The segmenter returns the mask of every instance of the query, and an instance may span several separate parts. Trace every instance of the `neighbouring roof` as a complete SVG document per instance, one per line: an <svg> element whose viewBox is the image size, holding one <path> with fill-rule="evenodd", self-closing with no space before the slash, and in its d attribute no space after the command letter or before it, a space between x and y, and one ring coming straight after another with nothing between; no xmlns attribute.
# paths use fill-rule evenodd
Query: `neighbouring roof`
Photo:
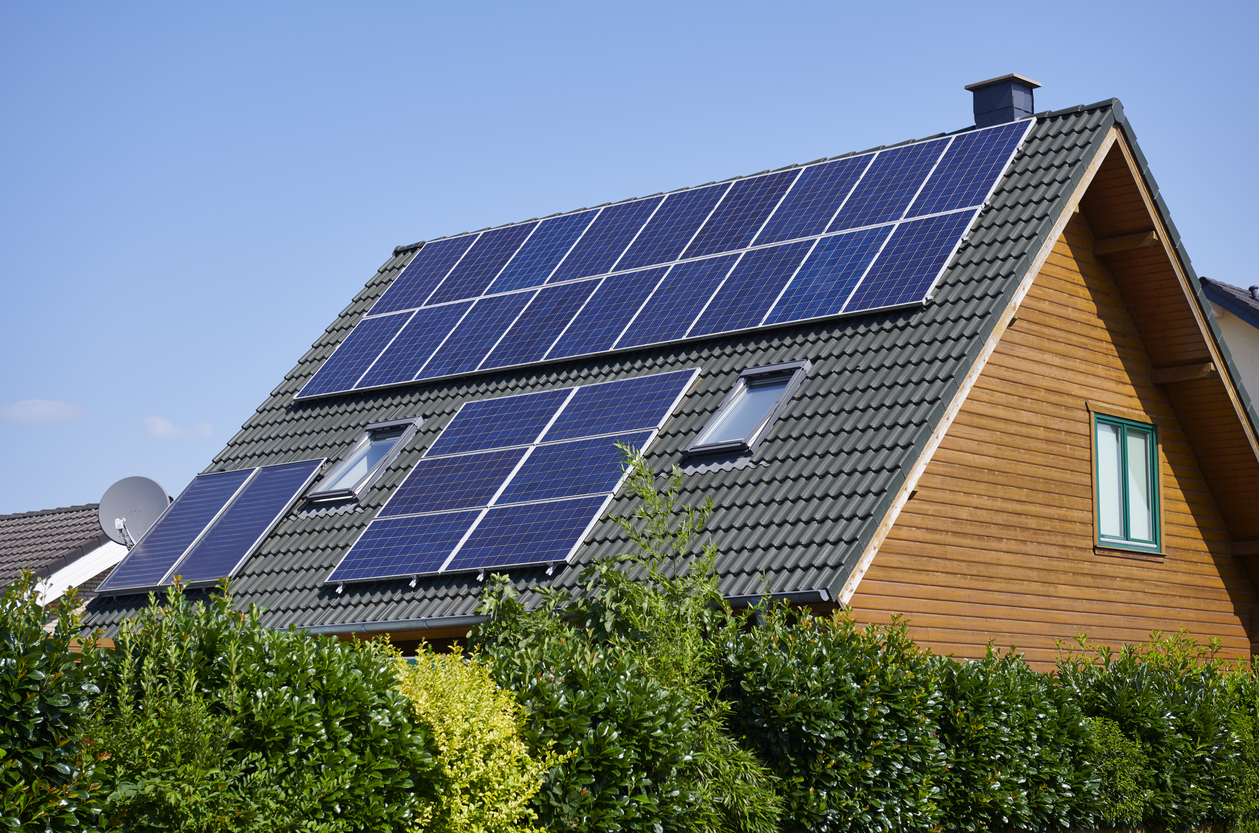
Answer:
<svg viewBox="0 0 1259 833"><path fill-rule="evenodd" d="M1254 327L1259 328L1259 301L1255 298L1250 290L1243 289L1208 278L1202 276L1200 283L1207 298L1215 304L1239 317Z"/></svg>
<svg viewBox="0 0 1259 833"><path fill-rule="evenodd" d="M0 587L6 586L19 576L23 569L31 569L38 577L45 578L74 562L103 545L108 539L99 524L96 503L0 516Z"/></svg>
<svg viewBox="0 0 1259 833"><path fill-rule="evenodd" d="M415 438L350 512L292 511L240 570L233 583L238 603L263 606L267 624L336 631L432 626L458 623L475 612L482 584L473 573L420 578L412 588L404 579L332 587L325 579L463 402L697 367L702 378L666 423L648 458L657 471L685 462L682 451L716 410L743 369L809 358L813 367L782 418L747 465L692 467L685 482L685 498L692 503L709 494L717 507L707 531L720 548L720 587L727 596L754 596L766 591L802 599L835 599L997 323L1112 126L1126 124L1117 99L1035 116L1035 126L927 304L525 367L295 402L295 396L414 256L415 247L399 247L206 470L225 471L323 456L335 464L369 423L414 416L425 417ZM625 549L623 533L605 517L572 562L549 577L541 567L510 571L521 590L544 583L573 587L584 563ZM100 597L90 606L88 624L112 626L143 602L143 596ZM634 499L619 494L610 512L631 511Z"/></svg>

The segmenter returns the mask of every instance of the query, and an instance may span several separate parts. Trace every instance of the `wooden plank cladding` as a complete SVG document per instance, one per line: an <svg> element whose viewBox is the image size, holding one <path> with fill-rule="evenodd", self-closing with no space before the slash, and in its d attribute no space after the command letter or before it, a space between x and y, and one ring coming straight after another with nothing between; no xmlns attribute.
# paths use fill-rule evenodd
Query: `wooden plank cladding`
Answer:
<svg viewBox="0 0 1259 833"><path fill-rule="evenodd" d="M1242 557L1232 555L1232 537L1164 385L1210 377L1201 363L1157 370L1110 267L1099 259L1087 218L1078 212L1059 240L962 407L851 600L856 618L865 623L887 623L896 614L905 616L916 639L934 651L965 657L982 657L988 641L1019 648L1040 669L1051 667L1060 643L1083 633L1108 644L1145 641L1151 631L1187 627L1198 639L1219 638L1225 657L1248 657L1252 649L1251 620L1259 625L1259 602ZM1163 552L1156 556L1095 547L1091 411L1153 423L1159 433ZM1192 333L1171 332L1190 349ZM1167 323L1184 328L1182 318Z"/></svg>

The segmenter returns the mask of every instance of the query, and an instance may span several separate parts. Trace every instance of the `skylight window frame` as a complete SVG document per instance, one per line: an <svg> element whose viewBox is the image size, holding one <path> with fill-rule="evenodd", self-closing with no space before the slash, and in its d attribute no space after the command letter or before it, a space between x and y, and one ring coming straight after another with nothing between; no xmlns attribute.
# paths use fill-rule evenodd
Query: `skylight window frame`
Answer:
<svg viewBox="0 0 1259 833"><path fill-rule="evenodd" d="M749 368L743 371L718 410L707 422L684 452L688 456L702 456L729 453L752 453L763 441L802 384L812 366L809 360ZM709 443L700 441L706 434L719 424L732 407L741 400L744 392L750 385L786 378L786 383L773 404L747 435L739 439Z"/></svg>
<svg viewBox="0 0 1259 833"><path fill-rule="evenodd" d="M337 501L358 500L396 458L415 435L423 421L422 416L368 424L364 429L354 444L338 462L312 486L306 497L308 501L318 503ZM374 435L391 431L398 428L403 429L390 448L375 465L370 468L351 488L321 489L324 484L335 483L347 468L355 464L358 456L369 448Z"/></svg>

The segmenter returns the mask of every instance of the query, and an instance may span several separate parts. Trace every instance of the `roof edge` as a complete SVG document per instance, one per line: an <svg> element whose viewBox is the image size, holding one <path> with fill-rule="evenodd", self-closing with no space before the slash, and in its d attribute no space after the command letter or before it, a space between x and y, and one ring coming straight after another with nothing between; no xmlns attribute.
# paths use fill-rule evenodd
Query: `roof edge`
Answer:
<svg viewBox="0 0 1259 833"><path fill-rule="evenodd" d="M1221 282L1204 276L1199 278L1205 295L1210 301L1236 315L1255 327L1259 329L1259 303L1252 307L1228 291Z"/></svg>

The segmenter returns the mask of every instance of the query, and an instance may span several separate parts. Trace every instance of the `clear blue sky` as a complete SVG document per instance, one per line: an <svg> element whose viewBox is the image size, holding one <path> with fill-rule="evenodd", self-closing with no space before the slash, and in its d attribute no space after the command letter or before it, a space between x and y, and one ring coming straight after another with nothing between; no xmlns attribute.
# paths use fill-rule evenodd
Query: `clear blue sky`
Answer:
<svg viewBox="0 0 1259 833"><path fill-rule="evenodd" d="M1084 3L899 4L638 2L630 3L5 3L0 8L0 272L7 321L0 333L1 514L96 501L120 477L143 473L176 493L205 466L397 245L963 128L972 122L967 83L1014 71L1041 81L1037 110L1121 98L1199 273L1244 286L1259 282L1251 251L1259 216L1259 169L1254 163L1259 16L1256 4Z"/></svg>

